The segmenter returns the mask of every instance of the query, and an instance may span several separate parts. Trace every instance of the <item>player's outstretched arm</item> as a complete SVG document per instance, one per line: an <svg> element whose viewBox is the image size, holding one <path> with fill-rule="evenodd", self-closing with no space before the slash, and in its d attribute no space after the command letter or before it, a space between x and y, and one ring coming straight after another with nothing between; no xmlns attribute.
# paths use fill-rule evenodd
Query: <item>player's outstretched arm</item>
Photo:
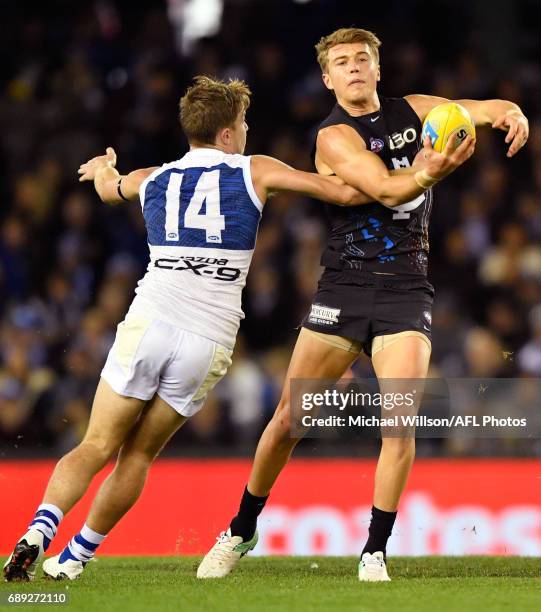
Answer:
<svg viewBox="0 0 541 612"><path fill-rule="evenodd" d="M103 202L109 204L118 204L124 201L130 201L138 199L140 184L158 167L147 168L134 171L126 175L121 175L115 168L117 159L116 154L113 148L108 147L105 155L95 157L80 166L78 173L82 176L78 177L80 182L89 181L93 181L96 191Z"/></svg>
<svg viewBox="0 0 541 612"><path fill-rule="evenodd" d="M300 193L324 201L340 205L357 205L367 203L372 200L367 196L356 189L346 184L338 177L323 176L298 170L274 158L262 155L253 155L251 159L251 168L252 180L259 198L263 203L272 192L289 191Z"/></svg>
<svg viewBox="0 0 541 612"><path fill-rule="evenodd" d="M497 99L483 100L460 99L454 101L467 109L473 121L476 126L490 126L495 129L500 129L507 132L505 142L510 144L507 155L512 158L526 143L529 136L529 125L528 120L518 105L510 101ZM451 101L445 98L435 96L415 94L405 97L422 122L434 106Z"/></svg>
<svg viewBox="0 0 541 612"><path fill-rule="evenodd" d="M391 173L377 155L367 150L364 142L357 132L347 125L334 125L319 131L317 142L316 164L321 172L328 169L350 185L370 196L371 200L378 201L388 206L396 206L410 201L452 172L473 154L475 142L470 136L457 148L453 150L451 141L442 153L433 152L429 139L425 139L424 150L427 162L423 170L412 173Z"/></svg>

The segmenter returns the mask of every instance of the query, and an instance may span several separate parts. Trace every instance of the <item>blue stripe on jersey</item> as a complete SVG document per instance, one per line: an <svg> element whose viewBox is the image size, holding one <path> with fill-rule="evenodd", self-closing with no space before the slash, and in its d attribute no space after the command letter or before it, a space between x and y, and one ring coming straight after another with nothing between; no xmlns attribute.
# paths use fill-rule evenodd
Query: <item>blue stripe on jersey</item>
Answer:
<svg viewBox="0 0 541 612"><path fill-rule="evenodd" d="M180 246L238 250L252 250L255 246L256 236L261 214L253 202L246 187L242 168L233 168L223 163L210 167L170 168L159 174L146 185L144 196L143 213L147 230L149 244L156 246ZM203 173L219 170L219 214L225 216L225 228L221 233L221 242L208 241L205 229L185 227L185 213L194 195L195 189ZM178 239L166 241L166 193L172 173L182 174L178 220ZM202 218L206 212L206 199L199 213Z"/></svg>

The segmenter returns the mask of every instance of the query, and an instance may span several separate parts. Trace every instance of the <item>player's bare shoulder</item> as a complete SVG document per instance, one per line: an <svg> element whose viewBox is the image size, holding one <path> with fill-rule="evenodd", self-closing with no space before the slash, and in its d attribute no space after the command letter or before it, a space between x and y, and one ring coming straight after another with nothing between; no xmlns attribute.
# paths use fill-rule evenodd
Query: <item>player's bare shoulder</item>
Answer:
<svg viewBox="0 0 541 612"><path fill-rule="evenodd" d="M421 121L424 121L428 113L437 105L449 102L449 99L436 96L423 94L410 94L403 97L412 108Z"/></svg>
<svg viewBox="0 0 541 612"><path fill-rule="evenodd" d="M344 124L337 124L325 127L319 130L316 141L316 149L315 162L319 173L326 174L333 174L330 164L335 160L340 159L345 159L366 150L366 146L364 141L360 136L351 126Z"/></svg>
<svg viewBox="0 0 541 612"><path fill-rule="evenodd" d="M265 172L274 167L277 160L269 156L265 155L257 154L250 157L251 172L253 181L256 181L262 177L265 173Z"/></svg>
<svg viewBox="0 0 541 612"><path fill-rule="evenodd" d="M350 126L345 124L337 124L325 127L319 130L316 141L316 146L317 150L322 152L334 150L344 147L352 149L365 150L366 146L364 141L360 136L357 131Z"/></svg>
<svg viewBox="0 0 541 612"><path fill-rule="evenodd" d="M283 164L284 168L286 165L271 157L264 155L258 154L250 156L250 170L253 187L261 202L265 202L269 194L268 190L270 182L272 182L272 173Z"/></svg>

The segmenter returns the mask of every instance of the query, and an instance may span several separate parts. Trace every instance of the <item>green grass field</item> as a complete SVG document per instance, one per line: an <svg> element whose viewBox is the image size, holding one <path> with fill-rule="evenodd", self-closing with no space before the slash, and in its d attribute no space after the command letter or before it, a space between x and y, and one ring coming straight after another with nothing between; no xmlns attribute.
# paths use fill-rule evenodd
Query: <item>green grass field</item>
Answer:
<svg viewBox="0 0 541 612"><path fill-rule="evenodd" d="M243 559L234 574L225 579L200 581L194 577L199 558L188 557L130 557L124 558L102 557L89 565L80 580L68 583L49 581L38 578L32 583L0 583L0 596L5 596L5 592L44 592L61 591L69 594L69 605L55 608L104 612L115 611L238 611L271 610L276 611L350 611L357 610L415 612L426 611L518 611L541 610L541 560L534 558L486 557L446 558L393 558L389 563L390 583L359 583L356 577L357 562L355 558L272 557ZM31 608L19 605L18 610ZM32 609L44 607L33 604Z"/></svg>

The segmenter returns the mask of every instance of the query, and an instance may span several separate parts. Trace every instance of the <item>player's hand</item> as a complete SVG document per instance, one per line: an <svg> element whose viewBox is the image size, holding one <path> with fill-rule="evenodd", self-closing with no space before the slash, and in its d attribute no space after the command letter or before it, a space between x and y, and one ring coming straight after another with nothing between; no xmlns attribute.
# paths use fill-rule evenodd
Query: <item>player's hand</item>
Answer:
<svg viewBox="0 0 541 612"><path fill-rule="evenodd" d="M507 132L505 143L511 143L507 153L508 158L514 156L527 142L529 135L529 125L528 120L522 112L518 110L509 110L496 119L492 125L493 128L502 130Z"/></svg>
<svg viewBox="0 0 541 612"><path fill-rule="evenodd" d="M416 155L411 166L417 170L421 170L426 167L428 158L430 154L430 151L434 152L432 148L426 150L424 146ZM428 140L430 138L427 136Z"/></svg>
<svg viewBox="0 0 541 612"><path fill-rule="evenodd" d="M443 152L439 153L434 151L429 136L425 139L422 152L426 160L426 165L425 167L427 174L435 179L440 180L452 172L471 157L475 148L475 139L468 135L461 144L455 149L453 139L449 140Z"/></svg>
<svg viewBox="0 0 541 612"><path fill-rule="evenodd" d="M79 176L79 182L88 181L93 181L98 170L104 168L114 168L116 165L117 159L115 151L112 147L107 147L105 155L95 157L80 166L78 172Z"/></svg>

